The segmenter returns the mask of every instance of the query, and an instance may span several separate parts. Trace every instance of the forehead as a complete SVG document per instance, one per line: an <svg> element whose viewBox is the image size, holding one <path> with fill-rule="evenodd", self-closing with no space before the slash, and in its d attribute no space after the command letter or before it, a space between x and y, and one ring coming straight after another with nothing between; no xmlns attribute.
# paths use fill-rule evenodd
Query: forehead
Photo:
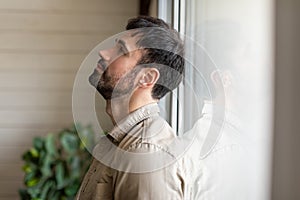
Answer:
<svg viewBox="0 0 300 200"><path fill-rule="evenodd" d="M125 32L124 32L116 37L115 41L117 42L115 43L120 43L125 45L128 49L129 50L134 50L138 49L137 43L139 39L139 37L135 32L134 30L130 30Z"/></svg>

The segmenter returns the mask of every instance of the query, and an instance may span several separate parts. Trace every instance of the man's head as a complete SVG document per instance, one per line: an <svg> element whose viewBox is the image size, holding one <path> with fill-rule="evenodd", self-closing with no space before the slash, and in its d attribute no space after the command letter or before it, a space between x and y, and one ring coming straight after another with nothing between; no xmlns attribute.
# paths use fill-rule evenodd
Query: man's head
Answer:
<svg viewBox="0 0 300 200"><path fill-rule="evenodd" d="M170 91L174 89L178 86L182 79L182 75L184 70L184 60L183 56L184 50L183 43L179 36L178 32L173 29L167 24L163 20L150 17L143 16L131 19L130 19L126 27L127 30L135 30L135 34L138 38L136 45L143 50L143 54L138 64L142 65L145 67L153 67L158 69L160 73L159 79L157 83L154 87L152 91L152 97L155 99L159 99L166 95Z"/></svg>
<svg viewBox="0 0 300 200"><path fill-rule="evenodd" d="M110 99L131 93L142 82L155 81L152 88L151 95L153 99L160 99L168 92L177 87L181 80L184 66L183 51L183 44L177 32L172 29L162 20L150 17L139 17L130 19L126 27L127 30L123 36L116 39L116 43L113 48L105 50L99 52L100 59L96 68L90 78L90 83L95 86L102 96L106 99ZM139 73L145 73L140 76ZM138 77L142 80L137 80Z"/></svg>

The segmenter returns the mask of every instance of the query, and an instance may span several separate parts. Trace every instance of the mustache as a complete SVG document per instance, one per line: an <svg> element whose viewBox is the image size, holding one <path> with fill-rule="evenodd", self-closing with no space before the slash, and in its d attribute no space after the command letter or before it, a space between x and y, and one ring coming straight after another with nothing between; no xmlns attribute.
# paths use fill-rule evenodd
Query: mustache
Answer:
<svg viewBox="0 0 300 200"><path fill-rule="evenodd" d="M98 67L100 65L103 71L107 68L107 64L105 60L104 60L102 56L100 56L100 58L97 63L98 65L99 63Z"/></svg>

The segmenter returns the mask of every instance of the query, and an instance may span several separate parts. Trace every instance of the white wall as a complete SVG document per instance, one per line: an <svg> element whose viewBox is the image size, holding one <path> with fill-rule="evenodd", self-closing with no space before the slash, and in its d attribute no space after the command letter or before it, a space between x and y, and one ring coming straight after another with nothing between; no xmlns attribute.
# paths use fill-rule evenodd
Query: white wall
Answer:
<svg viewBox="0 0 300 200"><path fill-rule="evenodd" d="M56 131L73 123L71 103L72 87L76 72L87 53L98 43L109 36L123 30L128 18L134 16L138 13L138 0L88 0L1 0L0 5L0 178L0 200L17 199L18 195L17 190L22 184L23 174L21 170L22 163L21 154L29 147L34 136L46 134L50 131Z"/></svg>

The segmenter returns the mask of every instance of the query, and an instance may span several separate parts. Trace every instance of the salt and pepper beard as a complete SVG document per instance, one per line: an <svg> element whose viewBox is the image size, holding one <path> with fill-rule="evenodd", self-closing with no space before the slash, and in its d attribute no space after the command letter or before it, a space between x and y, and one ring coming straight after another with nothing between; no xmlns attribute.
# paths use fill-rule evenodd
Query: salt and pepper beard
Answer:
<svg viewBox="0 0 300 200"><path fill-rule="evenodd" d="M109 100L113 99L114 98L118 98L126 95L130 95L134 90L136 86L135 81L137 74L140 72L141 68L140 66L136 66L131 70L129 71L125 74L121 76L109 76L106 69L101 75L96 69L95 69L93 73L90 75L89 80L90 84L96 88L98 92L102 95L104 99Z"/></svg>

